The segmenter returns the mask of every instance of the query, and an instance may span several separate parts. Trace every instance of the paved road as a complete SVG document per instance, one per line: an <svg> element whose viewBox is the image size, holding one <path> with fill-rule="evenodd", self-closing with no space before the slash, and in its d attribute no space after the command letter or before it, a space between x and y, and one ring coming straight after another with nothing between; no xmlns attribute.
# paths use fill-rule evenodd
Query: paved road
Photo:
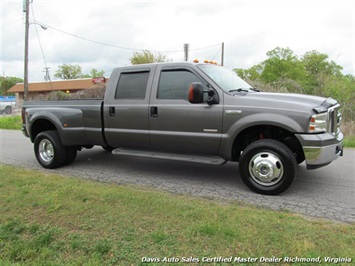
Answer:
<svg viewBox="0 0 355 266"><path fill-rule="evenodd" d="M308 172L303 164L298 167L298 176L290 188L280 196L266 196L253 193L243 184L238 173L236 163L231 163L221 166L199 164L111 155L99 147L79 152L76 160L71 165L54 170L45 170L39 166L33 153L33 146L28 139L24 137L20 131L0 130L0 143L1 147L0 162L11 165L74 176L105 182L113 182L119 184L134 184L151 187L179 194L187 194L222 200L237 200L251 204L278 210L286 210L310 217L319 217L349 223L355 223L355 149L346 149L344 156L326 167Z"/></svg>

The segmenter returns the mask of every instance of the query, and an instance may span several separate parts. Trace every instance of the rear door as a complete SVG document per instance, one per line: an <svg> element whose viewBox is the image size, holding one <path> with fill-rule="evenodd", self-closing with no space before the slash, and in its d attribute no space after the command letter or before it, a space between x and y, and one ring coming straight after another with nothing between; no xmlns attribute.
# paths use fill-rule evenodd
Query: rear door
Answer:
<svg viewBox="0 0 355 266"><path fill-rule="evenodd" d="M105 97L104 114L104 124L106 140L109 145L113 147L140 148L150 148L149 129L149 96L154 74L155 65L139 67L134 68L130 67L126 69L123 68L119 71L115 71L111 77L108 86L108 91Z"/></svg>
<svg viewBox="0 0 355 266"><path fill-rule="evenodd" d="M207 82L193 69L189 67L167 67L163 65L158 65L152 89L149 114L150 126L150 138L153 148L164 151L173 152L189 153L205 155L218 155L222 129L223 98L220 96L220 103L215 105L208 105L207 103L197 104L191 104L188 100L188 90L192 82L201 82L207 88Z"/></svg>

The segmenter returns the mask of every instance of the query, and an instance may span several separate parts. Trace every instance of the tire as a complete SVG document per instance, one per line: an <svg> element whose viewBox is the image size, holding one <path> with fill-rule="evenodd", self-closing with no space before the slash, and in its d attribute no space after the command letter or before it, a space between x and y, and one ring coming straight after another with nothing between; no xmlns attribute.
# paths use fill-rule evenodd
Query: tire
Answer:
<svg viewBox="0 0 355 266"><path fill-rule="evenodd" d="M75 159L77 155L77 148L75 147L69 146L65 149L67 149L66 159L64 164L67 165L71 164Z"/></svg>
<svg viewBox="0 0 355 266"><path fill-rule="evenodd" d="M49 169L53 169L64 165L67 159L67 151L68 153L67 147L63 146L60 139L59 135L57 131L45 131L38 134L35 139L34 144L34 149L35 155L38 161L42 167Z"/></svg>
<svg viewBox="0 0 355 266"><path fill-rule="evenodd" d="M261 194L270 195L276 195L285 191L292 183L296 174L297 163L293 153L286 145L278 141L270 139L262 139L264 140L259 140L252 143L246 147L241 156L239 163L239 169L241 177L246 186L247 186L253 191Z"/></svg>
<svg viewBox="0 0 355 266"><path fill-rule="evenodd" d="M6 106L5 110L5 114L11 114L12 112L12 107L10 106Z"/></svg>

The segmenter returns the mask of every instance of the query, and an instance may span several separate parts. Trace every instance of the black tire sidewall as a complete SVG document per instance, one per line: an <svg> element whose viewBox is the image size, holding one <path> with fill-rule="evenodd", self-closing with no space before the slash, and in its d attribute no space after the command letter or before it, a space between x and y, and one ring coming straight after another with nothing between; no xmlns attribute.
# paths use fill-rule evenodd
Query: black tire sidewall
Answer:
<svg viewBox="0 0 355 266"><path fill-rule="evenodd" d="M75 159L77 155L77 148L75 147L68 146L67 149L67 156L64 164L67 165L71 164Z"/></svg>
<svg viewBox="0 0 355 266"><path fill-rule="evenodd" d="M55 131L46 131L39 133L36 137L34 143L34 150L37 160L41 165L43 167L49 169L53 169L61 166L65 163L67 156L67 151L66 147L63 146L60 140L59 134ZM47 162L42 159L39 153L39 146L40 142L45 139L46 139L52 143L54 151L54 156L52 161L51 162Z"/></svg>
<svg viewBox="0 0 355 266"><path fill-rule="evenodd" d="M239 162L239 169L241 177L243 181L249 188L255 192L262 194L271 195L276 195L281 193L285 191L292 183L296 174L297 163L295 158L291 150L284 144L278 141L265 139L254 142L248 146L244 150ZM276 155L281 161L283 165L283 176L281 180L277 183L271 186L264 186L256 182L251 176L249 172L249 164L254 155L261 152L270 152Z"/></svg>

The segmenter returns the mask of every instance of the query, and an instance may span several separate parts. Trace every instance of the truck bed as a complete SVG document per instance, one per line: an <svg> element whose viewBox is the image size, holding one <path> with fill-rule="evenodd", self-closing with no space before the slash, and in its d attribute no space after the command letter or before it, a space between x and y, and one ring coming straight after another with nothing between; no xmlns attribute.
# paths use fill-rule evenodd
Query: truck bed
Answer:
<svg viewBox="0 0 355 266"><path fill-rule="evenodd" d="M95 145L105 145L102 134L103 123L102 122L102 108L103 100L94 99L82 100L71 100L49 101L29 101L24 103L23 107L25 112L29 110L29 119L33 118L31 114L37 117L42 116L47 119L50 118L54 124L61 125L61 128L56 128L62 138L63 145L80 145L84 146ZM27 128L26 130L31 130L31 128Z"/></svg>

